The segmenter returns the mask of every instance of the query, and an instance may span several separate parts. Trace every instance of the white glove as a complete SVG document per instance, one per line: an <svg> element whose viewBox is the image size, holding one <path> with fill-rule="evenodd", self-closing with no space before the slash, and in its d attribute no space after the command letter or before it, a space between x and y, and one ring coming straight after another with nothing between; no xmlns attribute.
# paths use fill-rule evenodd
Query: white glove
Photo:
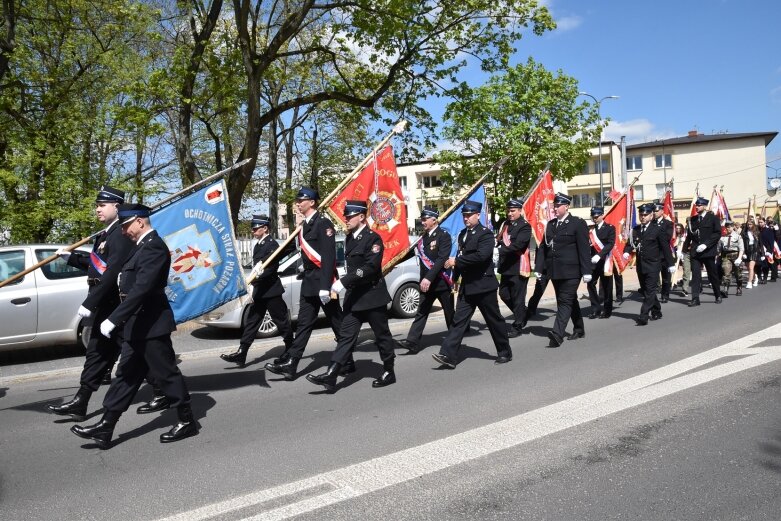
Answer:
<svg viewBox="0 0 781 521"><path fill-rule="evenodd" d="M539 272L534 272L535 277L539 279L540 278L542 277L542 274Z"/></svg>
<svg viewBox="0 0 781 521"><path fill-rule="evenodd" d="M333 284L331 288L331 291L335 293L339 293L340 291L344 289L344 287L342 283L341 284L341 280L337 279Z"/></svg>
<svg viewBox="0 0 781 521"><path fill-rule="evenodd" d="M325 305L329 303L331 299L330 294L328 290L320 290L319 293L319 297L322 304Z"/></svg>
<svg viewBox="0 0 781 521"><path fill-rule="evenodd" d="M675 273L677 270L677 266L671 266L668 268L668 272L671 274Z"/></svg>
<svg viewBox="0 0 781 521"><path fill-rule="evenodd" d="M741 259L737 259L734 261L734 265L736 266L740 266L742 262L742 260Z"/></svg>
<svg viewBox="0 0 781 521"><path fill-rule="evenodd" d="M600 256L598 255L594 255L591 259L592 264L597 264L600 260Z"/></svg>
<svg viewBox="0 0 781 521"><path fill-rule="evenodd" d="M592 275L588 274L590 275L584 275L583 277L583 281L587 283L589 283L592 279Z"/></svg>
<svg viewBox="0 0 781 521"><path fill-rule="evenodd" d="M705 244L701 244L697 246L696 251L698 253L705 251L706 247L706 245Z"/></svg>
<svg viewBox="0 0 781 521"><path fill-rule="evenodd" d="M111 333L115 328L116 327L110 320L106 319L100 325L100 331L103 336L108 337L109 337Z"/></svg>
<svg viewBox="0 0 781 521"><path fill-rule="evenodd" d="M92 312L88 309L83 306L80 306L77 312L77 315L82 318L87 318L91 316Z"/></svg>
<svg viewBox="0 0 781 521"><path fill-rule="evenodd" d="M57 250L56 250L55 254L66 261L68 260L72 253L65 248L66 247L62 247Z"/></svg>
<svg viewBox="0 0 781 521"><path fill-rule="evenodd" d="M742 257L745 261L747 259L747 255L743 254L745 255L742 255Z"/></svg>
<svg viewBox="0 0 781 521"><path fill-rule="evenodd" d="M777 224L773 226L774 231L775 230L779 230L779 224L778 226Z"/></svg>
<svg viewBox="0 0 781 521"><path fill-rule="evenodd" d="M630 254L628 253L623 253L622 257L625 261L630 259Z"/></svg>
<svg viewBox="0 0 781 521"><path fill-rule="evenodd" d="M261 264L257 264L259 265L254 266L251 272L251 277L254 279L258 278L263 272L263 268Z"/></svg>

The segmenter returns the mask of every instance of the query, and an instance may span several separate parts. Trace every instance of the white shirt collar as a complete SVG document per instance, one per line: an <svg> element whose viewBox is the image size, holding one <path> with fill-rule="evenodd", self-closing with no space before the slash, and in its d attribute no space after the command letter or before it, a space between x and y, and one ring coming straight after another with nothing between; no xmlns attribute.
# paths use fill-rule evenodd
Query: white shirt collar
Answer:
<svg viewBox="0 0 781 521"><path fill-rule="evenodd" d="M314 216L317 214L317 211L314 212L304 219L307 224L309 224Z"/></svg>
<svg viewBox="0 0 781 521"><path fill-rule="evenodd" d="M110 229L114 226L114 224L118 223L119 221L118 217L117 217L109 224L108 224L104 230L105 233L108 233Z"/></svg>
<svg viewBox="0 0 781 521"><path fill-rule="evenodd" d="M136 244L140 244L143 239L155 229L150 229L140 236L136 242Z"/></svg>
<svg viewBox="0 0 781 521"><path fill-rule="evenodd" d="M361 227L354 231L352 233L353 238L357 238L366 227L365 223L364 225L361 226Z"/></svg>

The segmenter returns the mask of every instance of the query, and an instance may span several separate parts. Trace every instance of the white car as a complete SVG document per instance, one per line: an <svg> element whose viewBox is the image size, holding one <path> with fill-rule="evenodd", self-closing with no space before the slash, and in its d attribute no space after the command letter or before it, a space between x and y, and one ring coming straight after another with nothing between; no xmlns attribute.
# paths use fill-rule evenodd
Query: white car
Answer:
<svg viewBox="0 0 781 521"><path fill-rule="evenodd" d="M0 351L65 344L75 344L81 340L82 324L77 311L87 295L86 271L70 266L63 259L58 259L1 288L0 289ZM53 255L61 245L43 244L0 247L0 280L4 280L24 270Z"/></svg>
<svg viewBox="0 0 781 521"><path fill-rule="evenodd" d="M399 264L385 276L388 291L392 298L389 308L396 317L409 318L414 316L420 304L419 278L420 274L417 257L413 257ZM201 325L223 328L242 329L249 310L249 295L222 306L196 320ZM300 254L296 251L281 261L278 272L285 291L283 295L289 311L291 320L296 320L298 315L301 281L296 278L301 264ZM267 313L256 336L263 338L278 335L278 329ZM337 237L337 269L340 275L344 275L344 237ZM252 266L244 266L248 271Z"/></svg>

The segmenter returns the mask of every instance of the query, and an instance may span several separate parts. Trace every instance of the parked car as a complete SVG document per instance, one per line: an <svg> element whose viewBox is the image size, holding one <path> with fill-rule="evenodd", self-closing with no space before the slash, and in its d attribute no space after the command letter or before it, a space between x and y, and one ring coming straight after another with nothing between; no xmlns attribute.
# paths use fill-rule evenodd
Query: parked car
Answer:
<svg viewBox="0 0 781 521"><path fill-rule="evenodd" d="M73 344L80 341L83 327L77 311L87 294L86 272L68 265L64 260L58 259L10 284L0 288L0 351L64 344ZM61 245L43 244L0 247L0 280L4 280L28 268L54 254Z"/></svg>
<svg viewBox="0 0 781 521"><path fill-rule="evenodd" d="M385 278L389 293L392 298L389 308L396 317L409 318L414 316L420 304L419 271L417 256L396 265ZM296 278L302 263L300 253L296 251L280 261L279 273L285 292L283 296L289 310L291 320L295 321L298 315L301 281ZM201 317L195 321L202 325L222 328L243 328L249 309L249 295L238 300L224 305ZM278 329L267 313L257 334L261 339L278 335ZM340 235L337 239L337 269L341 277L345 271L344 238ZM245 268L247 275L252 266L248 264Z"/></svg>

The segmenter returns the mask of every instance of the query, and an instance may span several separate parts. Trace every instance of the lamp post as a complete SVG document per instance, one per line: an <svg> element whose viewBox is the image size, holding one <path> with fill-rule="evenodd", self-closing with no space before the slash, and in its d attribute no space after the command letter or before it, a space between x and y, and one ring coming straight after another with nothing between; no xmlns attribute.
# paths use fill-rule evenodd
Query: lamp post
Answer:
<svg viewBox="0 0 781 521"><path fill-rule="evenodd" d="M603 97L599 99L589 93L581 91L578 94L582 96L587 96L594 100L597 110L599 120L600 128L598 148L598 169L600 185L600 205L602 205L604 201L603 173L602 168L601 146L602 140L602 130L600 110L602 101L609 99L619 99L619 96L613 95Z"/></svg>

